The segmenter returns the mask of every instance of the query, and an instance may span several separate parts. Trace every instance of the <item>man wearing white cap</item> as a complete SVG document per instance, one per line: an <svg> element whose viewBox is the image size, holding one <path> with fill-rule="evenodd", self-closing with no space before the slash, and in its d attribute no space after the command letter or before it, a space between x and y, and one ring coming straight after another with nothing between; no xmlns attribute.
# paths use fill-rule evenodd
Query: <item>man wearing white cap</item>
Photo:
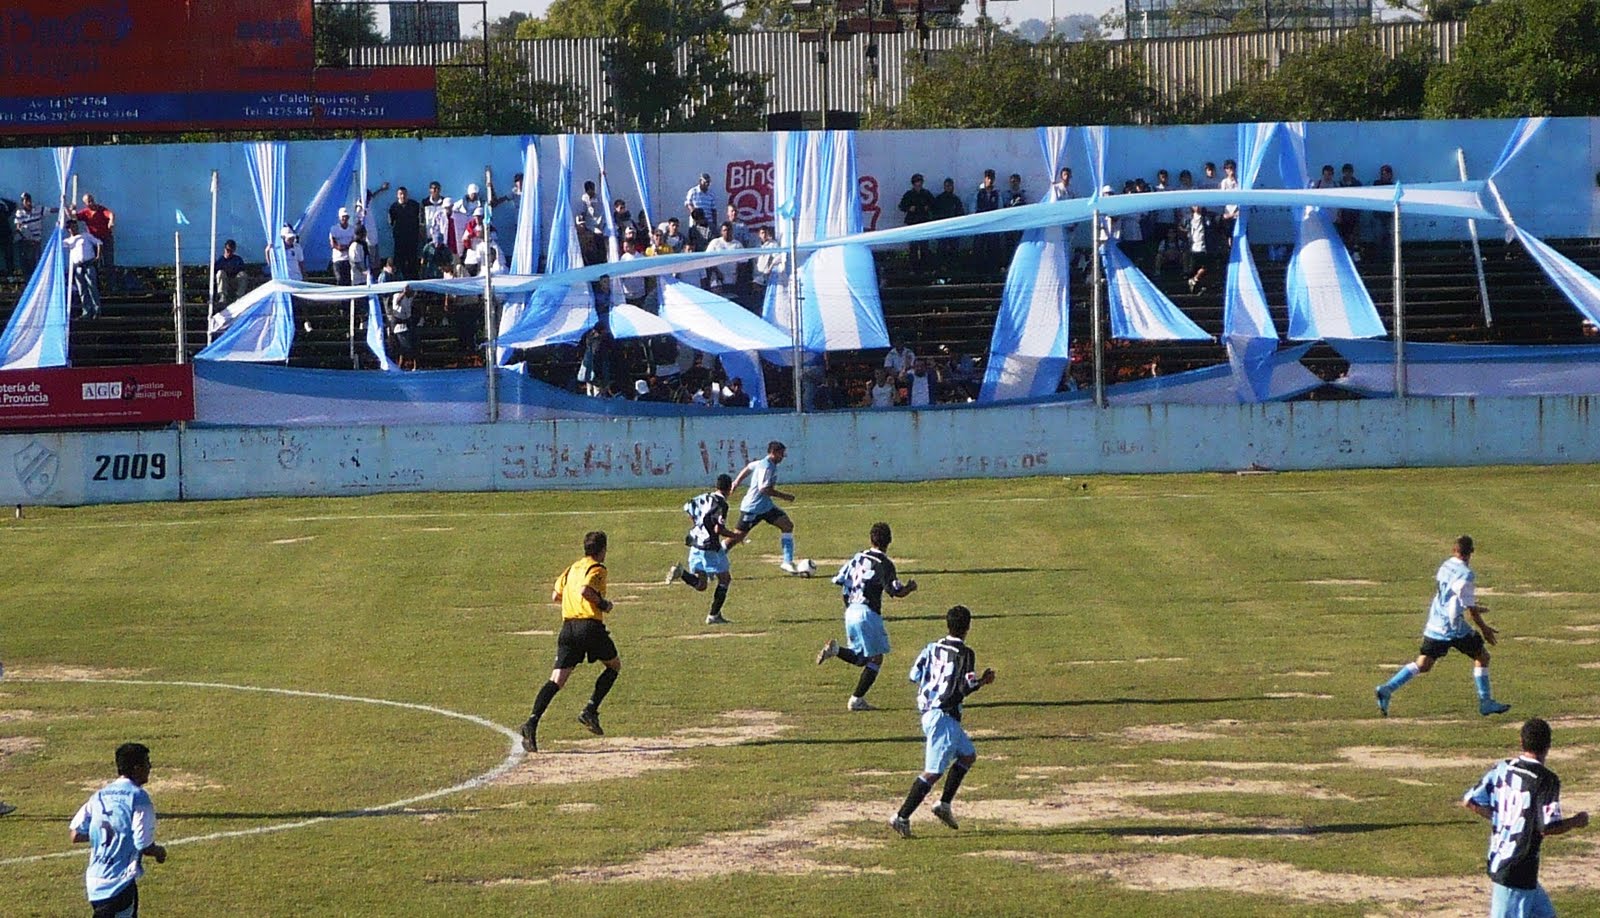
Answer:
<svg viewBox="0 0 1600 918"><path fill-rule="evenodd" d="M451 210L451 218L458 255L465 255L472 243L467 230L474 212L483 206L478 184L469 183L465 195L455 202Z"/></svg>
<svg viewBox="0 0 1600 918"><path fill-rule="evenodd" d="M349 286L352 282L352 278L349 248L355 237L355 229L350 220L350 211L342 206L338 211L338 223L330 229L329 240L331 251L331 265L335 284L339 286Z"/></svg>
<svg viewBox="0 0 1600 918"><path fill-rule="evenodd" d="M300 246L298 236L294 229L286 222L280 231L280 237L286 258L287 268L286 280L299 281L304 280L304 256ZM269 265L271 258L271 246L268 246L266 253Z"/></svg>

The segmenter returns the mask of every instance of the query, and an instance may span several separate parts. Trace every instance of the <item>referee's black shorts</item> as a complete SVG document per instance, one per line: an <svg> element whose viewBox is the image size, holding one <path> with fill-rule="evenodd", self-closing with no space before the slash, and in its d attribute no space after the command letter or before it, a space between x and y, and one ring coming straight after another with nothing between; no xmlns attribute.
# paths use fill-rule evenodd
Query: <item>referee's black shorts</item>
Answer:
<svg viewBox="0 0 1600 918"><path fill-rule="evenodd" d="M617 658L619 654L603 622L593 619L567 619L563 624L557 640L557 648L554 669L570 669L584 662L602 662Z"/></svg>
<svg viewBox="0 0 1600 918"><path fill-rule="evenodd" d="M116 894L106 899L90 902L93 918L137 918L139 901L137 883L131 882Z"/></svg>

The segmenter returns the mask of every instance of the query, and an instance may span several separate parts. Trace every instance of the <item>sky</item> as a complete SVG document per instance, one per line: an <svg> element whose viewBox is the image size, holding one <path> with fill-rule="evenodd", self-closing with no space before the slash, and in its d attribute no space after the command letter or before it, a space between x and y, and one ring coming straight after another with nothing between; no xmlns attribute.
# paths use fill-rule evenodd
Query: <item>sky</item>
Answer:
<svg viewBox="0 0 1600 918"><path fill-rule="evenodd" d="M1008 18L1014 23L1034 18L1048 22L1054 10L1057 17L1081 13L1099 16L1111 8L1122 9L1124 4L1118 0L990 0L989 7L991 17L1002 22ZM490 18L500 18L514 11L521 11L542 17L551 0L487 0ZM967 0L966 19L971 20L977 16L977 0Z"/></svg>

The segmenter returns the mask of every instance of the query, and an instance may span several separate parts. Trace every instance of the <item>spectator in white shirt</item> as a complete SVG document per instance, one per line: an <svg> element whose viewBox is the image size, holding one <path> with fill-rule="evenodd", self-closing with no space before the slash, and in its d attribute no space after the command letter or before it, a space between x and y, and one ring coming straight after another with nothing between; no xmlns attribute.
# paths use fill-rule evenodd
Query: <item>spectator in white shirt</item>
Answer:
<svg viewBox="0 0 1600 918"><path fill-rule="evenodd" d="M715 196L710 189L712 179L708 173L702 173L696 185L692 186L685 194L685 207L691 218L697 210L703 212L707 223L714 219L716 212L716 203Z"/></svg>
<svg viewBox="0 0 1600 918"><path fill-rule="evenodd" d="M291 281L304 281L304 255L299 243L298 235L287 222L280 230L280 237L285 255L287 272L284 278ZM266 254L269 265L272 257L272 246L266 248Z"/></svg>
<svg viewBox="0 0 1600 918"><path fill-rule="evenodd" d="M893 407L896 392L896 388L888 373L881 368L875 371L874 383L870 390L871 408Z"/></svg>
<svg viewBox="0 0 1600 918"><path fill-rule="evenodd" d="M349 248L355 239L355 227L351 225L349 209L342 207L338 211L338 223L330 229L329 240L331 251L331 264L335 286L349 286L352 282Z"/></svg>
<svg viewBox="0 0 1600 918"><path fill-rule="evenodd" d="M747 307L759 313L765 301L766 291L770 285L783 285L786 281L786 257L775 238L772 227L769 225L758 228L758 248L763 252L754 259L754 269L752 279L752 290Z"/></svg>
<svg viewBox="0 0 1600 918"><path fill-rule="evenodd" d="M911 370L916 360L916 354L907 346L902 346L898 348L891 347L884 360L883 366L895 378L901 377Z"/></svg>
<svg viewBox="0 0 1600 918"><path fill-rule="evenodd" d="M85 319L97 318L101 312L101 306L96 266L102 243L92 235L82 231L77 220L67 222L68 237L63 241L72 271L73 292L77 299Z"/></svg>
<svg viewBox="0 0 1600 918"><path fill-rule="evenodd" d="M735 273L735 263L731 262L725 264L713 266L706 269L703 284L704 288L714 292L723 293L731 286L726 282L726 277ZM707 244L706 251L712 253L743 249L742 245L733 237L733 224L724 221L719 228L719 235Z"/></svg>

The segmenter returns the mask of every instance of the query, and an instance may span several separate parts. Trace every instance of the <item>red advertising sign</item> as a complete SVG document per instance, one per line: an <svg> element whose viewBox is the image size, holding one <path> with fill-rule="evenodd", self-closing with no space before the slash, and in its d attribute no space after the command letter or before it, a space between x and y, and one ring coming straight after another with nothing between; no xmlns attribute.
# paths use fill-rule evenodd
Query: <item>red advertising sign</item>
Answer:
<svg viewBox="0 0 1600 918"><path fill-rule="evenodd" d="M191 365L148 365L138 366L0 371L0 429L127 426L160 426L179 421L193 421L195 414L195 377Z"/></svg>
<svg viewBox="0 0 1600 918"><path fill-rule="evenodd" d="M298 127L411 127L435 122L434 72L431 68L339 69L315 68L311 0L207 0L201 3L166 0L9 0L0 11L0 130L10 134L132 130L263 129Z"/></svg>
<svg viewBox="0 0 1600 918"><path fill-rule="evenodd" d="M752 229L773 224L775 215L774 204L774 163L743 160L727 162L724 187L728 196L728 202L736 207L739 220ZM870 174L858 177L858 194L862 209L863 231L875 231L882 211L880 200L878 179Z"/></svg>

